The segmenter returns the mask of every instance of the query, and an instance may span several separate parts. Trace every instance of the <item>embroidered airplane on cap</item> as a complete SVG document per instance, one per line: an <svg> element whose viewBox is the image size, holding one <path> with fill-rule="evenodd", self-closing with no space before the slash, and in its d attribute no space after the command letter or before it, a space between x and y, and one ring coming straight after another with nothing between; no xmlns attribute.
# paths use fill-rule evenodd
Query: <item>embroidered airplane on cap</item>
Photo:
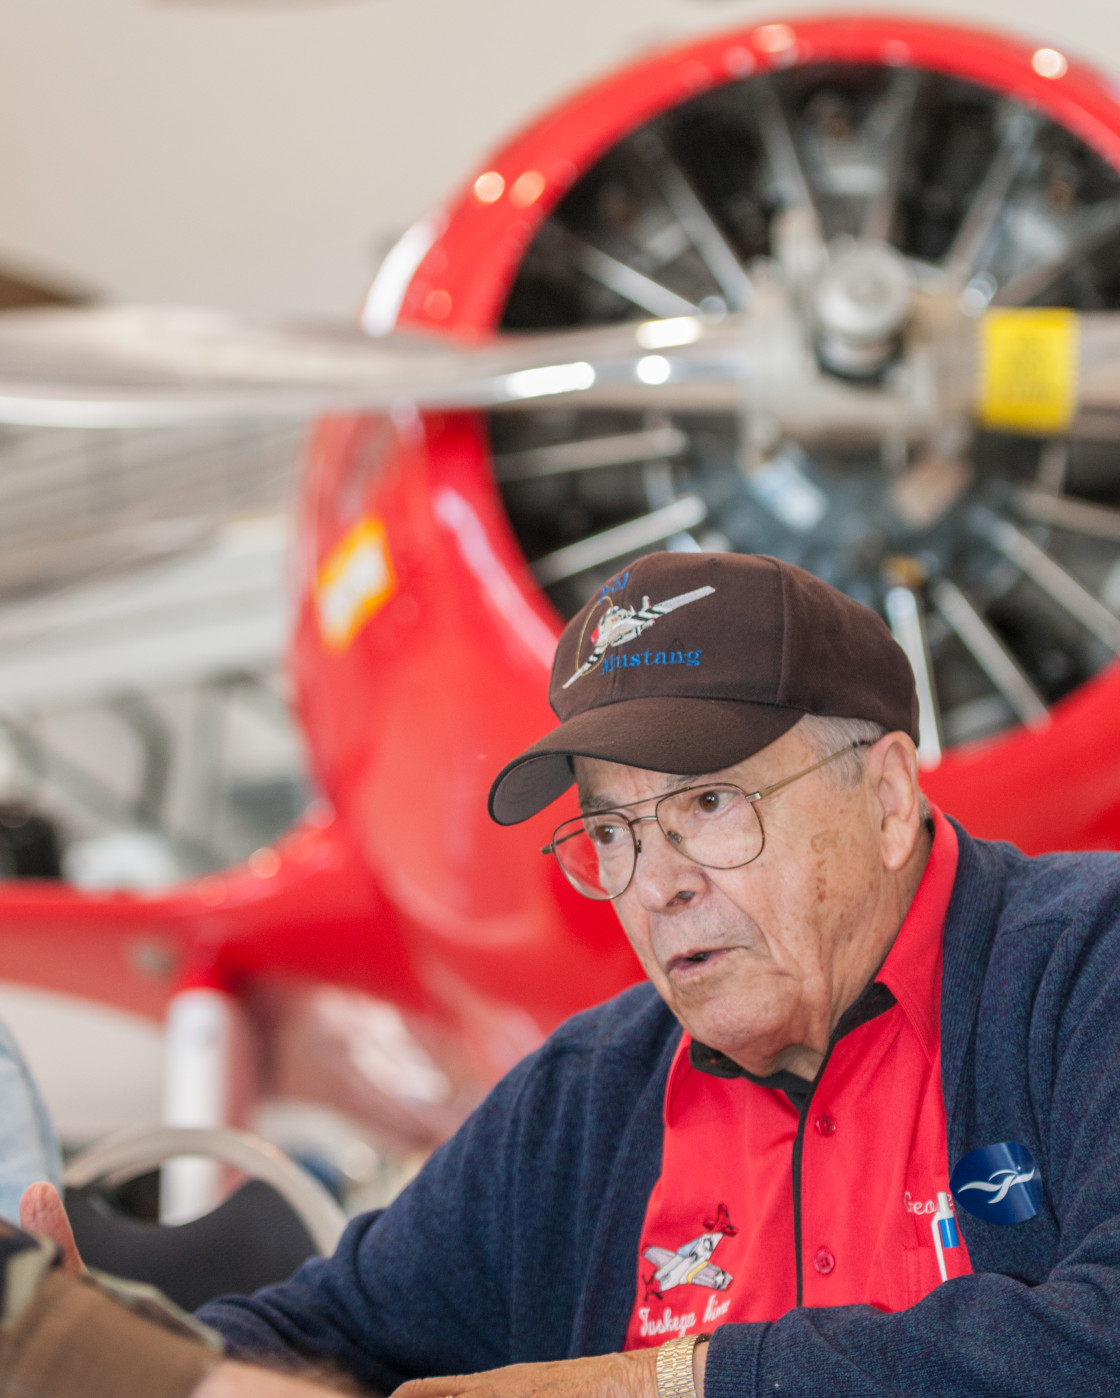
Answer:
<svg viewBox="0 0 1120 1398"><path fill-rule="evenodd" d="M620 646L636 639L652 626L659 618L716 592L712 586L705 586L651 606L649 596L643 597L641 608L610 606L601 618L591 637L593 647L588 659L563 683L564 690L598 665L608 648Z"/></svg>

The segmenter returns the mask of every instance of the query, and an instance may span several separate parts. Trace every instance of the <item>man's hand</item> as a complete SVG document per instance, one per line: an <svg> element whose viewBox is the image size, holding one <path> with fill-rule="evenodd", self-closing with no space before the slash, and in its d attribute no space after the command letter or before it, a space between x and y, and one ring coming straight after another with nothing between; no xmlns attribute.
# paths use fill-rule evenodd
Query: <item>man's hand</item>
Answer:
<svg viewBox="0 0 1120 1398"><path fill-rule="evenodd" d="M550 1398L657 1398L656 1368L657 1348L587 1358L514 1365L476 1374L412 1380L395 1390L391 1398L472 1398L533 1398L537 1395L546 1395ZM704 1382L708 1344L703 1340L693 1350L693 1374L697 1398L704 1398Z"/></svg>
<svg viewBox="0 0 1120 1398"><path fill-rule="evenodd" d="M657 1398L656 1373L656 1349L640 1349L617 1354L557 1361L513 1365L476 1374L412 1380L394 1391L393 1398L459 1398L462 1394L474 1398Z"/></svg>
<svg viewBox="0 0 1120 1398"><path fill-rule="evenodd" d="M19 1205L20 1226L27 1231L50 1238L60 1249L63 1269L70 1275L79 1276L85 1271L63 1203L56 1187L44 1181L32 1184L23 1194Z"/></svg>
<svg viewBox="0 0 1120 1398"><path fill-rule="evenodd" d="M326 1385L294 1375L263 1369L247 1364L228 1361L214 1368L192 1392L191 1398L329 1398L336 1398L339 1393L355 1394L361 1391L350 1386L338 1387L333 1384Z"/></svg>

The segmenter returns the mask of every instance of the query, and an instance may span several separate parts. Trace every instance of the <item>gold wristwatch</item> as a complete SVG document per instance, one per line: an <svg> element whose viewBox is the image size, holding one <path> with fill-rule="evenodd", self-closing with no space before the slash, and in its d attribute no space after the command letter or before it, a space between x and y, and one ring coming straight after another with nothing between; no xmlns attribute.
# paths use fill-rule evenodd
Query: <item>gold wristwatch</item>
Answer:
<svg viewBox="0 0 1120 1398"><path fill-rule="evenodd" d="M656 1378L658 1398L697 1398L693 1374L693 1354L696 1344L710 1340L710 1334L695 1334L672 1339L660 1346L657 1353Z"/></svg>

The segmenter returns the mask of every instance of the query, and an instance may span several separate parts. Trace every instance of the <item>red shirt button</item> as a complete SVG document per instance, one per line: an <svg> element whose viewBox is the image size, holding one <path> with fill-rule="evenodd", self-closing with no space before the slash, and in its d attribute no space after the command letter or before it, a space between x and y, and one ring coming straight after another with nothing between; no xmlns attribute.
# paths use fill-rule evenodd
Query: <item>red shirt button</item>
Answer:
<svg viewBox="0 0 1120 1398"><path fill-rule="evenodd" d="M834 1117L826 1113L823 1113L815 1119L815 1130L822 1136L826 1137L834 1134L837 1129L837 1123Z"/></svg>
<svg viewBox="0 0 1120 1398"><path fill-rule="evenodd" d="M821 1247L813 1258L813 1265L820 1275L828 1275L834 1270L836 1263L834 1255L826 1248Z"/></svg>

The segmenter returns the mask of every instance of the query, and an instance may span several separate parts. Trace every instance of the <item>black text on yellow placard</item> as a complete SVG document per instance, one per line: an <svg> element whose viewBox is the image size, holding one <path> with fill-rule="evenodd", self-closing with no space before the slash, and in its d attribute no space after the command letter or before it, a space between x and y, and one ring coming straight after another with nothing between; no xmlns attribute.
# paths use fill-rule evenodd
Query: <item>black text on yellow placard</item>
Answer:
<svg viewBox="0 0 1120 1398"><path fill-rule="evenodd" d="M1039 435L1058 434L1067 431L1076 413L1079 364L1079 334L1077 313L1068 310L1050 308L994 310L984 314L980 328L979 416L982 425L991 429Z"/></svg>

